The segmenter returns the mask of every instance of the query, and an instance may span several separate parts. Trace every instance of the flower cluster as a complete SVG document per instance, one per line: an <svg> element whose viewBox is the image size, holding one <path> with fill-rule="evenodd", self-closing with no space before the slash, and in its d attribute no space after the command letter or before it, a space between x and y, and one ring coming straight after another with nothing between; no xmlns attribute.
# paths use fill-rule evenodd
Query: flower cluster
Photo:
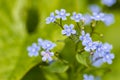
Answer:
<svg viewBox="0 0 120 80"><path fill-rule="evenodd" d="M34 56L38 56L39 55L39 51L41 51L41 54L40 54L42 57L42 61L48 61L46 60L50 61L54 60L52 58L53 55L54 57L54 53L50 51L56 46L56 44L51 42L52 41L47 40L43 40L39 38L38 40L38 44L34 43L33 42L32 46L29 46L27 50L28 50L29 54L27 54L31 57Z"/></svg>
<svg viewBox="0 0 120 80"><path fill-rule="evenodd" d="M107 26L108 26L114 23L114 16L112 14L100 13L93 13L93 16L91 17L93 20L100 21L104 22L106 25Z"/></svg>
<svg viewBox="0 0 120 80"><path fill-rule="evenodd" d="M85 25L90 24L93 20L97 21L101 21L105 23L105 25L109 26L110 25L114 23L114 16L111 14L109 14L101 12L101 10L99 6L95 5L91 5L90 8L91 12L92 10L92 15L88 14L84 14L73 12L72 16L71 17L70 14L71 13L66 13L66 10L62 9L60 11L58 10L55 11L56 15L55 16L53 12L52 12L49 17L46 18L46 22L47 24L55 22L57 18L58 19L67 20L66 16L67 17L68 15L69 17L70 15L70 19L76 21L74 22L78 22L83 21Z"/></svg>
<svg viewBox="0 0 120 80"><path fill-rule="evenodd" d="M83 31L82 32L82 36L81 34L80 39L82 42L83 47L84 45L84 50L88 52L92 53L92 57L91 60L93 65L97 67L100 66L105 62L109 63L107 64L112 64L112 59L114 59L114 54L111 54L112 45L111 45L107 43L103 44L102 42L96 41L92 41L92 38L91 38L89 33L84 34L86 33Z"/></svg>
<svg viewBox="0 0 120 80"><path fill-rule="evenodd" d="M93 26L94 22L100 21L104 22L106 26L108 26L114 23L114 16L111 14L109 14L101 12L101 8L100 7L96 5L93 5L89 7L89 8L92 13L92 15L90 14L84 14L73 12L71 16L69 12L68 14L65 9L57 10L54 11L56 12L52 12L49 17L46 18L46 24L48 24L52 23L57 24L61 29L62 27L61 34L64 35L65 35L70 39L75 42L76 47L75 45L76 54L82 53L82 51L81 50L85 51L89 53L90 53L90 61L93 66L98 67L102 65L104 63L112 64L112 61L114 58L115 57L113 53L111 53L112 47L113 46L108 43L103 43L100 41L93 41L91 36L95 33L94 29L95 27ZM47 40L43 40L39 38L38 40L38 44L34 43L31 45L33 46L29 46L27 50L28 50L29 54L27 54L31 57L34 56L38 56L40 51L40 56L42 56L42 61L49 61L49 62L53 60L54 52L50 51L56 46L56 44L51 42L52 41ZM75 25L72 23L68 25L69 24L63 24L62 21L67 20L67 16L77 24ZM96 78L94 76L85 74L84 76L84 80L95 80ZM91 32L88 31L87 33L85 32L87 27L85 28L86 25L90 25L88 29L91 29ZM79 49L79 44L77 44L77 43L81 42L82 46L81 45L82 49Z"/></svg>
<svg viewBox="0 0 120 80"><path fill-rule="evenodd" d="M112 60L114 59L114 54L111 53L112 45L108 44L109 43L104 43L104 44L100 42L97 46L97 47L94 53L93 54L92 60L92 64L97 67L101 66L104 62L107 62L108 64L112 64Z"/></svg>
<svg viewBox="0 0 120 80"><path fill-rule="evenodd" d="M66 10L64 9L59 10L61 11L57 10L56 9L55 13L53 12L51 13L49 17L46 18L46 24L52 23L55 22L56 19L60 19L64 20L68 19L66 17L70 15L70 13L66 13ZM56 13L56 15L54 14Z"/></svg>
<svg viewBox="0 0 120 80"><path fill-rule="evenodd" d="M103 23L107 26L108 26L114 23L114 18L113 14L109 14L101 12L101 8L99 6L95 5L92 5L88 8L90 8L90 10L92 13L91 19L93 20L105 22Z"/></svg>
<svg viewBox="0 0 120 80"><path fill-rule="evenodd" d="M97 67L101 65L106 62L109 64L113 63L112 62L112 59L114 59L114 54L111 54L111 52L112 46L107 43L103 43L99 41L92 41L92 38L91 38L89 33L85 33L85 31L83 30L81 30L81 37L80 35L79 40L83 41L82 42L83 47L84 45L84 49L86 52L90 52L92 54L92 58L91 59L92 65ZM83 15L80 13L73 12L73 14L70 18L70 19L75 21L75 22L79 24L80 21L83 21L85 25L86 24L90 24L93 20L96 21L102 21L107 25L109 25L113 23L114 21L114 16L111 14L102 13L100 7L96 5L92 5L91 4L90 9L92 13L92 15L88 14ZM46 19L47 20L46 24L48 22L48 18L51 18L49 19L49 23L51 22L55 22L56 19L60 19L65 20L67 19L66 16L70 16L70 13L65 13L67 12L63 9L59 10L61 11L56 10L55 12L57 15L55 16L53 15L54 13L50 13L52 14L52 16L51 16ZM72 24L68 25L66 24L63 26L60 21L60 24L59 22L57 23L56 21L57 25L58 23L60 27L61 26L63 30L60 32L64 35L68 36L68 37L77 33L76 30L72 29L74 28L74 25ZM47 50L45 45L43 48L43 49ZM47 43L42 43L45 44ZM54 21L53 19L54 17ZM49 52L49 49L48 50Z"/></svg>
<svg viewBox="0 0 120 80"><path fill-rule="evenodd" d="M82 45L86 47L84 48L86 52L87 50L87 52L94 51L95 50L97 45L98 45L98 42L93 42L91 38L89 33L85 34L84 30L83 32L82 30L82 35L80 37L81 42L82 40Z"/></svg>

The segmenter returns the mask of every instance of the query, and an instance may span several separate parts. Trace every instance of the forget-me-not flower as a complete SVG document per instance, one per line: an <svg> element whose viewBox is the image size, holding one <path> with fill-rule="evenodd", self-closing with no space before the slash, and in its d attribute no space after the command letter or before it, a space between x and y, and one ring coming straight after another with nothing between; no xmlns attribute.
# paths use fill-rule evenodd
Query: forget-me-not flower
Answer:
<svg viewBox="0 0 120 80"><path fill-rule="evenodd" d="M46 18L46 24L48 24L53 23L56 19L56 18L53 12L52 12L49 17Z"/></svg>
<svg viewBox="0 0 120 80"><path fill-rule="evenodd" d="M85 25L87 25L91 23L92 19L91 20L91 15L87 14L84 14L82 17L82 19Z"/></svg>
<svg viewBox="0 0 120 80"><path fill-rule="evenodd" d="M112 45L108 44L109 43L104 43L102 46L102 50L105 52L110 52L112 49Z"/></svg>
<svg viewBox="0 0 120 80"><path fill-rule="evenodd" d="M94 80L94 76L92 75L90 75L84 74L83 78L84 76L84 80Z"/></svg>
<svg viewBox="0 0 120 80"><path fill-rule="evenodd" d="M99 43L97 42L93 42L91 38L89 33L84 34L86 33L84 31L80 32L83 34L78 38L82 41L82 45L85 46L84 49L84 50L88 52L93 51L96 49Z"/></svg>
<svg viewBox="0 0 120 80"><path fill-rule="evenodd" d="M108 64L112 64L112 59L114 59L114 54L112 54L108 52L108 53L105 54L103 58L103 62L107 62Z"/></svg>
<svg viewBox="0 0 120 80"><path fill-rule="evenodd" d="M30 45L27 49L29 53L27 54L31 57L34 56L38 56L39 54L40 47L35 43L33 43L31 47Z"/></svg>
<svg viewBox="0 0 120 80"><path fill-rule="evenodd" d="M93 13L98 13L102 10L101 9L98 5L94 4L89 6L89 10Z"/></svg>
<svg viewBox="0 0 120 80"><path fill-rule="evenodd" d="M112 64L112 60L114 59L114 54L112 54L110 53L112 48L112 45L111 45L107 43L101 44L103 43L99 43L97 47L95 52L94 53L92 58L92 62L93 66L99 67L100 66L104 63L107 62L108 64Z"/></svg>
<svg viewBox="0 0 120 80"><path fill-rule="evenodd" d="M78 38L82 41L85 40L89 40L87 39L91 40L90 34L88 33L84 33L86 32L82 30L81 32L81 36Z"/></svg>
<svg viewBox="0 0 120 80"><path fill-rule="evenodd" d="M74 25L72 24L68 25L66 24L62 27L64 27L64 30L62 30L62 34L68 36L70 36L72 34L76 34L76 31L72 28L74 28Z"/></svg>
<svg viewBox="0 0 120 80"><path fill-rule="evenodd" d="M114 54L108 53L108 52L103 54L105 55L101 57L98 57L100 56L98 55L102 53L94 53L93 56L92 61L92 65L96 67L100 67L102 64L106 62L106 63L111 64L112 64L112 60L114 59ZM101 52L102 52L102 51L101 50Z"/></svg>
<svg viewBox="0 0 120 80"><path fill-rule="evenodd" d="M116 2L116 0L101 0L102 4L104 4L108 6L109 7L115 4Z"/></svg>
<svg viewBox="0 0 120 80"><path fill-rule="evenodd" d="M70 16L70 13L66 13L66 10L64 9L59 10L61 11L57 10L55 11L56 15L57 13L56 18L60 19L61 17L62 20L66 20L67 18L65 17Z"/></svg>
<svg viewBox="0 0 120 80"><path fill-rule="evenodd" d="M45 40L43 42L42 40L41 47L46 51L48 51L52 49L56 46L56 44L51 42L52 41Z"/></svg>
<svg viewBox="0 0 120 80"><path fill-rule="evenodd" d="M43 41L41 38L38 38L38 44L41 48Z"/></svg>
<svg viewBox="0 0 120 80"><path fill-rule="evenodd" d="M56 46L56 44L51 42L52 41L46 40L44 40L40 38L38 40L38 46L42 48L43 51L41 52L42 60L42 61L46 62L44 61L49 61L50 63L53 59L52 56L54 56L54 53L50 51Z"/></svg>
<svg viewBox="0 0 120 80"><path fill-rule="evenodd" d="M41 54L42 58L42 62L43 60L44 62L48 60L49 62L53 60L52 57L53 55L54 57L54 53L49 51L42 51Z"/></svg>
<svg viewBox="0 0 120 80"><path fill-rule="evenodd" d="M89 42L92 42L92 40L89 33L84 34L86 33L83 31L80 33L82 34L79 38L82 42L83 47L84 46L88 45Z"/></svg>
<svg viewBox="0 0 120 80"><path fill-rule="evenodd" d="M78 38L82 41L83 40L85 35L86 35L84 30L81 31L81 36ZM90 35L89 34L89 36L90 36Z"/></svg>
<svg viewBox="0 0 120 80"><path fill-rule="evenodd" d="M95 54L99 55L96 57L102 57L103 58L104 57L106 53L110 53L112 48L112 45L108 44L109 43L105 43L103 44L102 42L98 42L100 43L98 44L95 52Z"/></svg>
<svg viewBox="0 0 120 80"><path fill-rule="evenodd" d="M108 14L100 12L100 13L93 12L93 16L92 14L91 19L98 21L100 21L104 22L106 26L108 26L114 23L115 22L114 19L114 15L112 14Z"/></svg>
<svg viewBox="0 0 120 80"><path fill-rule="evenodd" d="M93 16L92 14L91 19L98 21L102 21L104 18L105 14L103 13L93 13Z"/></svg>
<svg viewBox="0 0 120 80"><path fill-rule="evenodd" d="M106 63L111 64L113 59L114 59L114 54L112 54L110 53L112 48L112 45L108 44L109 43L104 43L104 44L101 42L96 41L92 41L92 40L89 33L85 33L83 30L81 33L82 34L79 38L82 42L83 47L84 45L84 50L88 52L91 52L92 50L93 53L91 58L90 59L92 63L92 65L98 67L102 65L103 63L108 62Z"/></svg>
<svg viewBox="0 0 120 80"><path fill-rule="evenodd" d="M114 23L115 22L114 19L114 15L112 14L105 14L105 15L102 21L107 25L105 26L108 26Z"/></svg>
<svg viewBox="0 0 120 80"><path fill-rule="evenodd" d="M103 60L100 58L95 58L97 59L92 61L95 61L91 64L96 67L100 67L103 63Z"/></svg>
<svg viewBox="0 0 120 80"><path fill-rule="evenodd" d="M73 21L78 22L81 20L82 20L83 16L82 18L82 14L78 13L78 14L75 12L74 11L72 17L71 15L71 20L75 20Z"/></svg>
<svg viewBox="0 0 120 80"><path fill-rule="evenodd" d="M100 67L104 62L103 61L103 54L104 54L101 49L101 52L99 52L95 51L92 56L91 59L92 65L96 67Z"/></svg>
<svg viewBox="0 0 120 80"><path fill-rule="evenodd" d="M84 49L86 49L84 50L88 52L93 51L97 48L98 42L95 42L89 41L86 45Z"/></svg>

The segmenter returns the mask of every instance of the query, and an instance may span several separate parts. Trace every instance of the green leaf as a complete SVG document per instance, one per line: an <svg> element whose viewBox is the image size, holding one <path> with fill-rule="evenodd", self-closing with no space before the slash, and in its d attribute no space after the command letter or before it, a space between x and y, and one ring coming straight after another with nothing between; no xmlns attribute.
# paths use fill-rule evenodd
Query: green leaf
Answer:
<svg viewBox="0 0 120 80"><path fill-rule="evenodd" d="M46 76L42 73L45 72L41 69L40 69L38 65L34 67L30 70L30 71L25 74L25 76L20 80L46 80L45 77Z"/></svg>
<svg viewBox="0 0 120 80"><path fill-rule="evenodd" d="M45 70L52 72L62 73L68 70L69 66L66 64L60 61L55 61L57 62L54 62L48 66L44 66L43 69L47 69Z"/></svg>
<svg viewBox="0 0 120 80"><path fill-rule="evenodd" d="M76 54L75 48L75 44L71 39L67 38L68 39L65 39L64 43L65 41L65 45L63 49L60 53L60 56L65 60L71 64L74 63L75 59L75 52ZM71 60L71 58L72 58L72 59Z"/></svg>
<svg viewBox="0 0 120 80"><path fill-rule="evenodd" d="M21 48L21 46L24 40L25 36L25 32L24 27L22 22L21 24L21 19L19 19L19 17L16 13L17 13L17 9L16 12L15 14L13 10L16 8L18 8L19 4L17 7L13 7L16 5L14 5L17 0L11 0L13 1L6 0L2 1L4 0L0 0L0 65L1 63L0 70L0 80L8 80L11 73L14 68L18 58ZM22 0L21 1L22 3Z"/></svg>
<svg viewBox="0 0 120 80"><path fill-rule="evenodd" d="M51 11L54 10L55 6L57 6L57 1L54 0L53 2L51 1L52 4L51 4L53 8L49 8L49 6L45 6L49 2L47 2L43 0L28 0L30 1L24 0L11 0L13 1L5 0L1 0L0 3L0 65L1 63L0 70L0 80L20 80L31 68L35 66L42 61L40 57L31 57L33 58L28 57L28 53L26 50L27 46L31 45L33 42L37 42L37 38L40 37L51 40L56 42L59 37L60 33L58 35L58 27L54 28L54 27L50 25L47 27L45 27L45 20L46 16L49 16L46 14L50 14ZM57 35L56 39L52 36ZM58 49L62 49L62 45L61 47ZM60 38L62 39L61 36ZM43 7L44 5L44 9ZM37 9L37 13L36 11ZM35 26L35 30L34 28ZM27 31L28 29L28 33ZM40 6L42 7L39 7ZM31 28L33 29L30 29Z"/></svg>
<svg viewBox="0 0 120 80"><path fill-rule="evenodd" d="M76 58L79 63L87 67L88 67L87 60L86 58L88 58L86 54L88 53L83 53L81 54L76 54Z"/></svg>

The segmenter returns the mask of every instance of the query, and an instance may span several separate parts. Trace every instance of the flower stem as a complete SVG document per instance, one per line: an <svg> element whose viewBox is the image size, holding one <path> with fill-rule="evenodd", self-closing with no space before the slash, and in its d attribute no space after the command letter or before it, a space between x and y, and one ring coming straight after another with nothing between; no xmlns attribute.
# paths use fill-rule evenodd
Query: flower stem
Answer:
<svg viewBox="0 0 120 80"><path fill-rule="evenodd" d="M54 23L61 27L61 29L64 29L62 25L55 21Z"/></svg>
<svg viewBox="0 0 120 80"><path fill-rule="evenodd" d="M76 23L78 27L78 29L82 30L81 29L81 28L78 22L76 22Z"/></svg>
<svg viewBox="0 0 120 80"><path fill-rule="evenodd" d="M80 51L77 52L80 53L80 54L85 51L84 48L83 46Z"/></svg>

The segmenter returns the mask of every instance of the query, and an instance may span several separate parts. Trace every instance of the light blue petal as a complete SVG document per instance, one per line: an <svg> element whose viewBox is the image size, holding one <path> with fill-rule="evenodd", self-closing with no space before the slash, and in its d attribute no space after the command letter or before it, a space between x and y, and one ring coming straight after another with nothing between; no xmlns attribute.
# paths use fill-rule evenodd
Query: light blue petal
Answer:
<svg viewBox="0 0 120 80"><path fill-rule="evenodd" d="M63 35L67 33L65 32L67 31L63 30L61 32Z"/></svg>
<svg viewBox="0 0 120 80"><path fill-rule="evenodd" d="M73 29L71 33L73 34L76 34L76 31L74 30Z"/></svg>
<svg viewBox="0 0 120 80"><path fill-rule="evenodd" d="M42 58L42 62L43 60L45 62L47 59L44 55Z"/></svg>

